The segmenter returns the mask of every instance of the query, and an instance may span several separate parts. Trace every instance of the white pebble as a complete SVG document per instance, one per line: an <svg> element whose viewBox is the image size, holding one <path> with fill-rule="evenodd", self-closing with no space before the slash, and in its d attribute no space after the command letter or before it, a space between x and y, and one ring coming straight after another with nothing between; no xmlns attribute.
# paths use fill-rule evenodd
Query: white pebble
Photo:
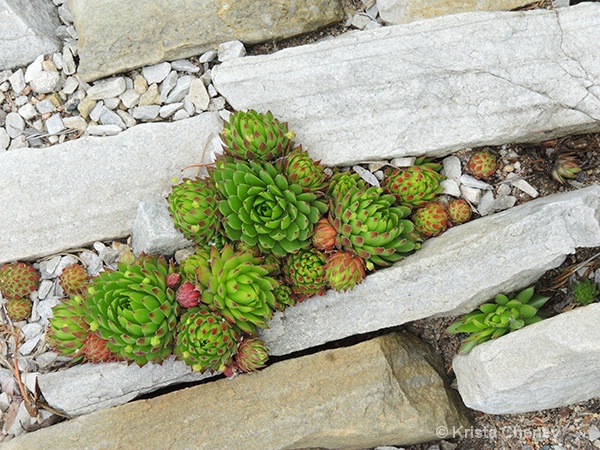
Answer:
<svg viewBox="0 0 600 450"><path fill-rule="evenodd" d="M463 174L460 178L460 183L463 185L474 188L480 189L491 190L492 186L487 183L486 183L467 174Z"/></svg>
<svg viewBox="0 0 600 450"><path fill-rule="evenodd" d="M67 75L71 75L75 74L76 70L76 65L74 60L74 56L72 52L69 47L70 46L65 45L63 49L63 72Z"/></svg>
<svg viewBox="0 0 600 450"><path fill-rule="evenodd" d="M123 77L114 78L97 82L89 89L87 93L88 97L92 100L99 100L107 98L117 97L121 95L126 89L126 83Z"/></svg>
<svg viewBox="0 0 600 450"><path fill-rule="evenodd" d="M159 83L163 81L171 71L171 64L167 62L165 62L142 68L141 73L146 80L149 85L155 83Z"/></svg>
<svg viewBox="0 0 600 450"><path fill-rule="evenodd" d="M497 190L497 194L500 196L505 196L510 195L510 194L512 190L509 184L505 183L504 183L500 185Z"/></svg>
<svg viewBox="0 0 600 450"><path fill-rule="evenodd" d="M17 97L14 101L15 105L18 107L25 105L29 100L27 96L25 95L24 95Z"/></svg>
<svg viewBox="0 0 600 450"><path fill-rule="evenodd" d="M443 166L442 172L447 178L452 180L458 185L460 184L461 170L461 163L459 158L455 156L450 156L445 158L442 162Z"/></svg>
<svg viewBox="0 0 600 450"><path fill-rule="evenodd" d="M539 196L539 192L531 185L525 180L521 179L514 179L516 180L511 180L511 184L518 189L522 191L528 195L533 198L535 198Z"/></svg>
<svg viewBox="0 0 600 450"><path fill-rule="evenodd" d="M205 63L213 61L217 56L217 51L213 50L209 50L201 55L199 59L200 64L201 63Z"/></svg>
<svg viewBox="0 0 600 450"><path fill-rule="evenodd" d="M44 330L42 326L40 324L36 323L28 323L22 327L22 331L28 339L30 339L40 335L43 334Z"/></svg>
<svg viewBox="0 0 600 450"><path fill-rule="evenodd" d="M49 135L55 135L61 132L66 129L66 128L59 113L56 113L46 120L46 128Z"/></svg>
<svg viewBox="0 0 600 450"><path fill-rule="evenodd" d="M120 97L121 101L123 104L127 109L135 107L138 103L141 96L135 89L127 89Z"/></svg>
<svg viewBox="0 0 600 450"><path fill-rule="evenodd" d="M224 62L242 57L246 54L246 50L244 46L239 40L227 41L229 42L221 43L218 47L218 59L220 62Z"/></svg>
<svg viewBox="0 0 600 450"><path fill-rule="evenodd" d="M192 101L190 99L188 94L183 100L183 107L187 113L191 116L195 114L196 112L196 107Z"/></svg>
<svg viewBox="0 0 600 450"><path fill-rule="evenodd" d="M42 279L47 279L56 277L55 272L62 257L58 255L50 259L41 261L39 264L39 269Z"/></svg>
<svg viewBox="0 0 600 450"><path fill-rule="evenodd" d="M87 270L90 276L95 276L99 274L103 269L103 264L101 258L95 253L88 251L84 251L79 255Z"/></svg>
<svg viewBox="0 0 600 450"><path fill-rule="evenodd" d="M132 109L132 115L135 119L140 120L153 120L157 118L161 107L158 105L151 105L147 106L139 106Z"/></svg>
<svg viewBox="0 0 600 450"><path fill-rule="evenodd" d="M39 286L38 291L38 298L41 300L45 299L50 293L54 285L54 282L50 280L46 279L42 280Z"/></svg>
<svg viewBox="0 0 600 450"><path fill-rule="evenodd" d="M111 136L116 135L123 131L122 128L117 125L91 125L87 127L87 131L90 135L97 136Z"/></svg>
<svg viewBox="0 0 600 450"><path fill-rule="evenodd" d="M103 108L99 118L100 124L105 125L115 125L119 126L122 130L126 129L126 126L122 119L112 110L107 108Z"/></svg>
<svg viewBox="0 0 600 450"><path fill-rule="evenodd" d="M26 69L24 75L24 79L25 83L29 83L36 77L43 72L43 66L42 64L44 60L44 55L40 55L31 63L29 65Z"/></svg>
<svg viewBox="0 0 600 450"><path fill-rule="evenodd" d="M18 109L18 114L26 120L30 120L34 118L37 114L37 112L35 108L32 104L28 103Z"/></svg>
<svg viewBox="0 0 600 450"><path fill-rule="evenodd" d="M88 125L86 120L80 116L71 116L73 117L69 117L63 118L63 122L66 128L70 129L74 129L80 131L86 131Z"/></svg>
<svg viewBox="0 0 600 450"><path fill-rule="evenodd" d="M6 116L5 123L6 130L9 136L13 139L21 135L25 127L25 123L23 119L19 114L15 112L11 112Z"/></svg>
<svg viewBox="0 0 600 450"><path fill-rule="evenodd" d="M183 102L177 102L179 103L174 103L160 107L159 114L161 118L168 118L172 116L176 111L180 109L184 106Z"/></svg>
<svg viewBox="0 0 600 450"><path fill-rule="evenodd" d="M115 112L121 117L127 128L129 128L136 125L137 121L126 111L120 110L120 109Z"/></svg>
<svg viewBox="0 0 600 450"><path fill-rule="evenodd" d="M175 87L171 91L167 97L164 103L174 103L182 101L184 97L188 94L192 80L192 76L185 75L178 79Z"/></svg>
<svg viewBox="0 0 600 450"><path fill-rule="evenodd" d="M173 119L176 121L186 119L190 117L190 115L184 110L179 110L174 114Z"/></svg>
<svg viewBox="0 0 600 450"><path fill-rule="evenodd" d="M392 159L391 164L392 166L399 167L408 167L413 166L416 160L416 157L403 157L399 158L396 158Z"/></svg>
<svg viewBox="0 0 600 450"><path fill-rule="evenodd" d="M60 73L56 71L43 71L30 81L30 85L32 89L35 93L42 94L47 94L52 93L58 90L60 86L61 80Z"/></svg>
<svg viewBox="0 0 600 450"><path fill-rule="evenodd" d="M5 128L1 127L0 128L0 150L5 150L9 147L10 143L10 137L8 133Z"/></svg>
<svg viewBox="0 0 600 450"><path fill-rule="evenodd" d="M453 179L447 179L440 182L440 184L443 188L443 194L449 195L455 197L460 197L461 193L460 188L457 182Z"/></svg>
<svg viewBox="0 0 600 450"><path fill-rule="evenodd" d="M358 173L361 178L371 185L379 187L380 185L379 180L369 171L361 166L355 165L352 169L357 173Z"/></svg>
<svg viewBox="0 0 600 450"><path fill-rule="evenodd" d="M176 86L178 76L177 72L173 70L167 76L160 86L160 102L164 103L172 89Z"/></svg>
<svg viewBox="0 0 600 450"><path fill-rule="evenodd" d="M466 200L473 205L478 205L480 201L482 195L482 191L478 189L462 185L460 186L461 196Z"/></svg>
<svg viewBox="0 0 600 450"><path fill-rule="evenodd" d="M48 99L44 99L36 104L36 108L39 113L42 114L51 113L56 111L56 106Z"/></svg>
<svg viewBox="0 0 600 450"><path fill-rule="evenodd" d="M189 61L187 60L177 60L171 62L171 67L172 69L180 72L195 73L199 72L200 68Z"/></svg>
<svg viewBox="0 0 600 450"><path fill-rule="evenodd" d="M98 122L104 108L104 103L103 101L99 101L90 112L89 115L90 120L95 121L93 122Z"/></svg>
<svg viewBox="0 0 600 450"><path fill-rule="evenodd" d="M26 85L24 74L22 69L19 69L13 73L8 79L13 90L16 96L17 95L21 94Z"/></svg>
<svg viewBox="0 0 600 450"><path fill-rule="evenodd" d="M481 216L485 216L494 213L494 196L492 191L488 190L481 198L478 207L478 212Z"/></svg>
<svg viewBox="0 0 600 450"><path fill-rule="evenodd" d="M119 105L121 101L119 97L112 97L114 98L110 98L104 99L104 106L109 109L112 110L116 109Z"/></svg>
<svg viewBox="0 0 600 450"><path fill-rule="evenodd" d="M19 347L19 351L18 352L23 355L28 355L32 352L39 342L41 338L41 336L37 336L37 337L28 340Z"/></svg>
<svg viewBox="0 0 600 450"><path fill-rule="evenodd" d="M210 103L210 96L204 84L201 79L194 79L190 84L189 89L189 93L187 98L193 103L197 111L206 111Z"/></svg>

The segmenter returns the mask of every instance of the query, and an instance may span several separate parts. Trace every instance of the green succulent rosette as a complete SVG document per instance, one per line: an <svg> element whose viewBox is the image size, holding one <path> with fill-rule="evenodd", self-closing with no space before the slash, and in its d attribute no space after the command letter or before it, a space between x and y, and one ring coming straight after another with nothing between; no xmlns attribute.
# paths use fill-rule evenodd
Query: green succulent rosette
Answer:
<svg viewBox="0 0 600 450"><path fill-rule="evenodd" d="M452 324L446 331L451 334L464 333L472 334L464 342L459 352L468 352L477 345L492 339L495 339L511 331L517 330L534 323L541 321L542 317L537 315L539 309L548 301L548 297L534 294L534 288L531 287L519 292L513 300L503 294L498 294L495 298L493 303L484 303L475 311L466 315Z"/></svg>
<svg viewBox="0 0 600 450"><path fill-rule="evenodd" d="M142 255L132 264L119 263L117 271L105 271L92 280L87 301L89 312L88 321L91 331L95 332L108 341L107 348L118 356L136 363L141 366L150 361L160 363L171 353L174 342L174 335L177 323L178 307L173 290L167 287L165 278L169 272L169 266L165 258Z"/></svg>
<svg viewBox="0 0 600 450"><path fill-rule="evenodd" d="M600 292L595 282L589 278L585 278L585 279L577 282L572 286L573 297L576 302L584 306L586 306L596 301L596 300L600 294Z"/></svg>
<svg viewBox="0 0 600 450"><path fill-rule="evenodd" d="M211 174L221 198L219 209L223 217L225 233L232 241L242 241L251 246L257 246L263 253L273 253L278 256L284 256L288 253L294 253L309 246L311 241L314 225L327 210L327 204L319 200L314 193L304 191L301 185L292 183L271 164L251 161L227 162L219 159Z"/></svg>
<svg viewBox="0 0 600 450"><path fill-rule="evenodd" d="M273 116L270 111L263 114L252 109L246 112L240 111L233 112L226 123L220 136L224 144L224 151L227 156L242 160L255 160L268 161L284 156L291 146L295 134L288 130L287 123L281 122Z"/></svg>
<svg viewBox="0 0 600 450"><path fill-rule="evenodd" d="M294 306L297 302L297 299L293 292L292 288L286 284L280 283L278 287L273 290L275 298L274 304L270 305L274 310L279 311L284 311L288 307Z"/></svg>
<svg viewBox="0 0 600 450"><path fill-rule="evenodd" d="M376 266L388 266L404 258L406 254L418 248L418 244L412 239L414 226L410 220L405 219L410 213L410 208L403 206L393 206L396 200L392 195L384 194L382 188L374 187L360 189L355 187L350 189L347 193L334 199L331 213L330 220L337 233L337 244L340 249L353 252L365 260L367 269L371 270Z"/></svg>
<svg viewBox="0 0 600 450"><path fill-rule="evenodd" d="M355 188L361 189L367 187L365 182L357 172L345 171L347 172L336 172L331 178L329 184L328 197L333 199L339 197L343 197L350 189Z"/></svg>
<svg viewBox="0 0 600 450"><path fill-rule="evenodd" d="M439 183L446 178L434 170L426 166L412 166L402 169L393 169L387 172L384 183L384 189L395 197L400 204L413 208L424 204L432 200L443 191L443 187Z"/></svg>
<svg viewBox="0 0 600 450"><path fill-rule="evenodd" d="M202 302L217 310L227 321L237 326L241 330L250 334L254 333L257 327L267 328L267 322L272 316L272 310L270 306L275 304L274 290L280 283L269 275L274 268L262 263L263 259L255 256L251 253L235 253L231 246L227 245L220 251L213 246L211 253L211 262L210 267L198 267L197 272L198 278L201 284L207 288L203 290L200 298Z"/></svg>
<svg viewBox="0 0 600 450"><path fill-rule="evenodd" d="M221 220L218 213L218 203L215 189L208 179L184 179L180 184L174 185L167 199L174 226L187 238L202 246L208 244L218 236L221 226Z"/></svg>
<svg viewBox="0 0 600 450"><path fill-rule="evenodd" d="M258 370L265 367L268 357L268 350L264 341L256 337L250 337L243 340L239 345L234 360L237 367L244 372L249 372Z"/></svg>
<svg viewBox="0 0 600 450"><path fill-rule="evenodd" d="M190 255L179 263L179 272L184 279L194 284L200 284L195 270L200 266L208 268L210 265L209 261L210 259L210 252L209 247L205 247L201 248L197 248L195 253Z"/></svg>
<svg viewBox="0 0 600 450"><path fill-rule="evenodd" d="M46 334L46 341L51 348L61 356L73 358L74 362L82 360L84 356L83 348L88 334L89 326L85 320L88 313L87 307L84 300L81 296L73 295L53 308L53 317L49 319L49 325Z"/></svg>
<svg viewBox="0 0 600 450"><path fill-rule="evenodd" d="M317 192L322 191L326 191L328 184L327 176L324 171L324 166L320 164L320 161L315 161L309 156L308 152L304 151L300 145L287 156L277 161L277 169L287 177L289 182L300 185L304 191Z"/></svg>
<svg viewBox="0 0 600 450"><path fill-rule="evenodd" d="M365 264L363 259L349 252L334 252L328 256L325 268L325 275L328 283L331 288L339 292L343 291L352 290L358 284L362 282L366 275L365 270Z"/></svg>
<svg viewBox="0 0 600 450"><path fill-rule="evenodd" d="M177 327L177 338L174 352L177 358L184 361L194 371L203 373L208 370L219 371L224 371L232 362L239 338L239 334L232 325L225 320L217 311L211 311L207 306L200 306L187 310L182 316Z"/></svg>
<svg viewBox="0 0 600 450"><path fill-rule="evenodd" d="M284 267L284 276L299 301L306 299L315 295L323 295L327 287L327 283L325 275L325 265L327 258L325 253L314 248L310 248L289 256Z"/></svg>

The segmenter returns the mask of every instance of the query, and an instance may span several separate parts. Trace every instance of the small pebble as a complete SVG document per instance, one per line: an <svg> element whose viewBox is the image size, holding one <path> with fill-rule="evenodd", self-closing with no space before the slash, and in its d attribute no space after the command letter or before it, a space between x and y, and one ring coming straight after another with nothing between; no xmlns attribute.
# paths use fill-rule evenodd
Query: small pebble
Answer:
<svg viewBox="0 0 600 450"><path fill-rule="evenodd" d="M356 165L351 168L357 173L358 173L361 178L371 185L379 187L380 185L379 180L369 171L361 166Z"/></svg>
<svg viewBox="0 0 600 450"><path fill-rule="evenodd" d="M46 128L49 135L55 135L61 132L66 129L66 128L59 113L56 113L46 120Z"/></svg>
<svg viewBox="0 0 600 450"><path fill-rule="evenodd" d="M200 70L200 68L189 61L187 60L177 60L171 62L171 68L174 70L181 72L194 73L198 73Z"/></svg>
<svg viewBox="0 0 600 450"><path fill-rule="evenodd" d="M7 132L9 136L13 139L21 135L25 127L25 123L23 119L17 112L12 112L6 115L5 126Z"/></svg>
<svg viewBox="0 0 600 450"><path fill-rule="evenodd" d="M119 126L110 124L112 125L89 125L87 129L87 133L94 136L110 136L117 135L124 130Z"/></svg>
<svg viewBox="0 0 600 450"><path fill-rule="evenodd" d="M493 189L492 186L485 182L473 177L472 176L467 174L463 174L460 178L460 183L463 185L474 188L480 189L484 189L489 190Z"/></svg>
<svg viewBox="0 0 600 450"><path fill-rule="evenodd" d="M40 283L38 290L38 297L40 300L44 300L50 293L50 292L54 286L54 282L48 279L43 279Z"/></svg>
<svg viewBox="0 0 600 450"><path fill-rule="evenodd" d="M175 87L171 91L167 97L164 103L174 103L182 101L184 97L188 94L192 80L192 76L185 75L178 79Z"/></svg>
<svg viewBox="0 0 600 450"><path fill-rule="evenodd" d="M137 121L126 111L121 110L117 110L116 112L121 118L125 124L127 128L131 128L131 127L136 125Z"/></svg>
<svg viewBox="0 0 600 450"><path fill-rule="evenodd" d="M99 101L89 113L89 117L91 121L98 122L103 111L105 109L103 101Z"/></svg>
<svg viewBox="0 0 600 450"><path fill-rule="evenodd" d="M30 120L34 118L37 114L37 112L35 108L31 103L28 103L19 108L18 113L26 120Z"/></svg>
<svg viewBox="0 0 600 450"><path fill-rule="evenodd" d="M183 102L177 102L179 103L174 103L160 107L159 113L160 117L164 119L167 118L171 117L176 111L180 109L184 106Z"/></svg>
<svg viewBox="0 0 600 450"><path fill-rule="evenodd" d="M82 117L78 116L74 116L68 117L63 118L63 123L67 129L74 129L80 131L86 131L88 125L86 120Z"/></svg>
<svg viewBox="0 0 600 450"><path fill-rule="evenodd" d="M88 251L84 251L79 255L86 268L86 269L90 276L97 276L103 269L103 264L102 260L96 253Z"/></svg>
<svg viewBox="0 0 600 450"><path fill-rule="evenodd" d="M447 179L440 182L440 184L443 188L443 194L449 195L455 197L460 197L461 195L460 187L457 182L453 179Z"/></svg>
<svg viewBox="0 0 600 450"><path fill-rule="evenodd" d="M124 77L117 77L97 82L88 90L87 94L90 99L95 100L101 100L107 98L111 98L120 96L126 89L126 83Z"/></svg>
<svg viewBox="0 0 600 450"><path fill-rule="evenodd" d="M174 114L173 119L176 121L186 119L190 117L190 115L184 110L179 110Z"/></svg>
<svg viewBox="0 0 600 450"><path fill-rule="evenodd" d="M518 189L522 191L528 195L533 198L537 198L539 196L539 192L530 184L525 180L521 179L514 179L516 180L511 180L511 184Z"/></svg>
<svg viewBox="0 0 600 450"><path fill-rule="evenodd" d="M217 56L218 55L217 51L213 50L209 50L200 56L199 61L201 63L205 63L213 61Z"/></svg>
<svg viewBox="0 0 600 450"><path fill-rule="evenodd" d="M9 147L10 143L10 137L5 128L1 127L0 128L0 150L5 150Z"/></svg>
<svg viewBox="0 0 600 450"><path fill-rule="evenodd" d="M244 46L239 40L227 41L229 42L221 43L218 47L218 59L220 62L224 62L242 57L246 55L246 50Z"/></svg>
<svg viewBox="0 0 600 450"><path fill-rule="evenodd" d="M44 260L39 263L39 269L42 279L48 279L56 277L55 272L61 260L61 256L57 255L50 259Z"/></svg>
<svg viewBox="0 0 600 450"><path fill-rule="evenodd" d="M37 110L40 114L52 113L56 111L56 107L52 102L52 101L48 99L44 99L36 104L36 106L35 106Z"/></svg>
<svg viewBox="0 0 600 450"><path fill-rule="evenodd" d="M395 158L389 163L393 166L398 167L408 167L414 165L415 161L416 161L416 157L403 157L399 158Z"/></svg>
<svg viewBox="0 0 600 450"><path fill-rule="evenodd" d="M158 116L161 107L158 105L151 105L147 106L140 106L133 108L132 113L133 118L139 120L143 120L147 121L156 119Z"/></svg>
<svg viewBox="0 0 600 450"><path fill-rule="evenodd" d="M21 94L24 89L26 85L24 74L22 69L19 69L13 73L8 79L13 90L16 96L17 95Z"/></svg>
<svg viewBox="0 0 600 450"><path fill-rule="evenodd" d="M171 64L167 62L157 64L153 65L142 68L141 72L142 76L146 79L148 85L155 83L161 83L167 76L171 71Z"/></svg>
<svg viewBox="0 0 600 450"><path fill-rule="evenodd" d="M169 95L171 91L177 84L178 74L174 70L169 73L165 79L161 84L160 89L160 103L164 103Z"/></svg>
<svg viewBox="0 0 600 450"><path fill-rule="evenodd" d="M138 103L138 106L161 105L161 97L159 93L159 89L157 84L152 84L145 93L141 95Z"/></svg>
<svg viewBox="0 0 600 450"><path fill-rule="evenodd" d="M104 106L109 109L112 110L116 109L119 105L121 101L119 97L112 97L114 98L110 98L104 99Z"/></svg>
<svg viewBox="0 0 600 450"><path fill-rule="evenodd" d="M450 156L445 158L444 158L442 162L443 166L442 172L447 178L452 180L458 185L460 185L461 171L461 163L459 158L455 156Z"/></svg>
<svg viewBox="0 0 600 450"><path fill-rule="evenodd" d="M208 109L210 102L210 96L204 84L201 79L195 79L190 82L189 89L189 93L187 97L194 105L197 111L205 111Z"/></svg>

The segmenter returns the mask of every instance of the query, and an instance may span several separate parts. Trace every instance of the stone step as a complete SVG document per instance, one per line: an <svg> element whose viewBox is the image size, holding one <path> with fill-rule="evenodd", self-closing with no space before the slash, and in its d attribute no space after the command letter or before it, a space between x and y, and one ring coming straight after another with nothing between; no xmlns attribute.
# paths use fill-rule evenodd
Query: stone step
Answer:
<svg viewBox="0 0 600 450"><path fill-rule="evenodd" d="M600 39L600 4L586 3L568 8L519 12L493 12L467 13L347 34L315 44L286 49L270 55L247 57L226 62L213 69L213 84L234 109L270 110L288 122L302 144L316 158L328 165L342 165L368 160L387 159L409 155L443 155L462 148L518 142L539 142L558 136L600 130L600 56L595 45Z"/></svg>
<svg viewBox="0 0 600 450"><path fill-rule="evenodd" d="M172 176L194 176L196 169L181 172L184 167L201 162L204 144L219 133L222 125L218 113L210 112L180 122L138 125L114 137L85 137L46 149L18 149L0 154L0 258L0 263L13 260L31 259L89 244L97 240L125 237L130 235L140 200L159 200L170 191ZM213 151L208 148L204 156Z"/></svg>
<svg viewBox="0 0 600 450"><path fill-rule="evenodd" d="M226 41L237 40L250 44L289 37L313 31L346 18L340 0L299 0L289 7L284 2L269 0L258 2L251 0L237 0L233 2L174 2L170 0L138 0L133 3L111 0L92 2L85 0L69 0L79 38L78 45L80 62L78 73L83 80L90 81L130 69L160 62L198 55Z"/></svg>
<svg viewBox="0 0 600 450"><path fill-rule="evenodd" d="M328 291L324 296L309 299L274 315L267 328L258 332L273 355L283 355L354 335L400 325L412 321L433 316L451 316L471 311L500 292L510 292L530 286L547 271L557 267L579 247L600 247L600 186L592 186L584 189L537 199L497 214L479 219L450 229L440 236L426 241L422 249L392 267L370 274L363 283L346 293Z"/></svg>
<svg viewBox="0 0 600 450"><path fill-rule="evenodd" d="M336 349L273 364L262 371L237 377L232 380L221 380L101 411L15 438L3 444L3 450L43 448L47 450L71 448L156 448L158 442L163 448L215 449L240 448L251 450L276 449L325 448L364 449L386 444L407 445L434 440L439 426L451 430L470 426L468 413L441 376L443 369L440 359L419 339L407 332L384 336L349 347Z"/></svg>
<svg viewBox="0 0 600 450"><path fill-rule="evenodd" d="M600 303L578 308L508 334L499 339L481 344L465 355L457 355L452 362L457 378L459 391L466 405L474 409L490 414L504 414L521 413L565 406L600 396L600 314Z"/></svg>
<svg viewBox="0 0 600 450"><path fill-rule="evenodd" d="M61 23L55 7L52 3L45 0L0 0L0 71L27 65L34 60L41 54L53 53L61 48L61 44L55 33L56 29Z"/></svg>

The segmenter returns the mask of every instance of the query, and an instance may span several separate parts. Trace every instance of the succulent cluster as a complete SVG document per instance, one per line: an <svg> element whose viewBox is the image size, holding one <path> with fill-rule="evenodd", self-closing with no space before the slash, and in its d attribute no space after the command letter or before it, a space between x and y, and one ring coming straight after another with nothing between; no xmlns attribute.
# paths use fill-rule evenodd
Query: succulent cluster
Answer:
<svg viewBox="0 0 600 450"><path fill-rule="evenodd" d="M5 306L7 315L14 321L26 320L31 314L33 305L29 297L30 293L38 289L39 285L39 275L32 265L24 262L16 262L14 263L7 263L0 267L0 291L7 300Z"/></svg>
<svg viewBox="0 0 600 450"><path fill-rule="evenodd" d="M208 177L177 181L167 198L174 226L196 245L195 253L176 263L159 256L143 255L123 259L116 270L108 269L90 280L81 266L74 265L63 272L60 283L69 298L56 308L48 330L48 340L59 354L90 362L123 360L143 365L149 362L161 363L171 353L197 371L221 371L228 375L255 370L265 366L268 354L265 344L256 335L257 329L266 327L274 313L330 289L341 291L351 290L364 279L368 271L391 265L419 249L423 240L441 233L451 223L462 223L470 218L470 206L465 203L445 205L435 199L442 190L441 166L421 157L411 167L389 169L380 187L371 185L353 171L329 171L293 141L295 134L269 112L264 114L252 110L232 113L221 134L225 152L208 169Z"/></svg>
<svg viewBox="0 0 600 450"><path fill-rule="evenodd" d="M575 155L571 153L566 153L558 156L555 161L552 168L551 174L553 178L561 184L565 184L567 179L575 179L580 171L581 173L581 167L577 163L575 159Z"/></svg>
<svg viewBox="0 0 600 450"><path fill-rule="evenodd" d="M597 284L593 280L586 278L582 280L575 283L572 288L573 297L575 301L583 306L589 305L597 300L600 294Z"/></svg>
<svg viewBox="0 0 600 450"><path fill-rule="evenodd" d="M469 333L470 335L461 346L460 352L466 353L479 344L499 337L511 331L517 330L542 320L537 314L539 309L547 302L548 298L534 293L534 288L530 287L520 292L512 299L503 294L498 294L492 302L483 304L475 311L466 315L452 324L446 331L451 334Z"/></svg>

